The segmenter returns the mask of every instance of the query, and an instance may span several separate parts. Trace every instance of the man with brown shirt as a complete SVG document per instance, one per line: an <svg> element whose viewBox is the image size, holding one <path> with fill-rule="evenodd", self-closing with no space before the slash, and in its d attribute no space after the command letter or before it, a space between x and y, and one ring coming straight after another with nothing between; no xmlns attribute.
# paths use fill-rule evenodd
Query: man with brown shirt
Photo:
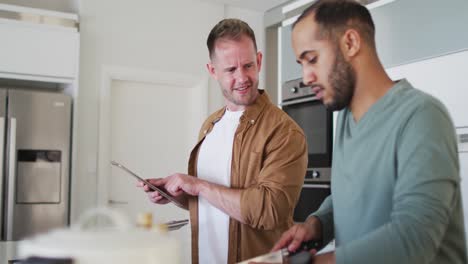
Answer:
<svg viewBox="0 0 468 264"><path fill-rule="evenodd" d="M151 179L152 183L158 186L164 186L170 194L177 197L190 211L192 234L192 263L235 263L268 252L280 235L293 224L292 216L305 176L307 161L307 148L304 134L300 127L282 111L271 103L266 93L262 90L258 90L258 82L262 59L262 53L257 50L254 33L247 23L237 19L226 19L219 22L210 32L207 41L210 58L207 68L211 76L218 81L224 96L226 106L212 114L204 123L201 128L198 141L191 153L189 161L188 175L177 173L161 179ZM149 192L150 201L161 204L169 202L156 192ZM150 190L145 186L145 192Z"/></svg>

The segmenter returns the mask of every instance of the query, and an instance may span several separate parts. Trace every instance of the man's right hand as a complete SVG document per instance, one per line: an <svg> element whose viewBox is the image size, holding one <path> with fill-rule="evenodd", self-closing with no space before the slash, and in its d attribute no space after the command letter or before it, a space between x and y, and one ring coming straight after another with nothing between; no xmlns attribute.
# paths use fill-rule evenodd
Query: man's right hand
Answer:
<svg viewBox="0 0 468 264"><path fill-rule="evenodd" d="M302 242L312 240L322 240L322 229L320 221L317 217L311 215L304 223L300 223L293 226L283 234L278 242L273 246L272 251L278 250L282 248L286 248L291 252L295 252L300 246Z"/></svg>
<svg viewBox="0 0 468 264"><path fill-rule="evenodd" d="M169 200L164 197L158 192L151 189L145 184L140 181L137 183L137 187L141 187L147 194L150 201L154 203L161 204L166 204L170 202ZM155 179L147 179L147 181L154 185L158 187L163 188L165 183L162 178L159 178Z"/></svg>

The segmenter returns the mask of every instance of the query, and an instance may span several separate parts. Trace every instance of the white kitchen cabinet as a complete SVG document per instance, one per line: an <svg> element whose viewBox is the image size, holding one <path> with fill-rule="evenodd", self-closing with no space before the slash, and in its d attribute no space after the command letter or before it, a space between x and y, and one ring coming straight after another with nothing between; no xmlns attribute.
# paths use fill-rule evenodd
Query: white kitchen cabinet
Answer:
<svg viewBox="0 0 468 264"><path fill-rule="evenodd" d="M17 259L17 242L15 241L1 241L0 244L0 263L4 263L6 264L11 262Z"/></svg>
<svg viewBox="0 0 468 264"><path fill-rule="evenodd" d="M73 14L55 12L37 9L20 7L0 4L0 33L2 40L0 43L0 78L53 82L56 83L72 83L77 77L78 69L79 47L79 33L77 27L78 16Z"/></svg>
<svg viewBox="0 0 468 264"><path fill-rule="evenodd" d="M442 101L447 108L451 116L456 127L468 126L468 107L466 103L468 96L468 83L466 80L466 75L468 67L468 51L464 51L447 55L398 66L386 69L391 78L395 80L403 78L407 78L414 87L430 94Z"/></svg>

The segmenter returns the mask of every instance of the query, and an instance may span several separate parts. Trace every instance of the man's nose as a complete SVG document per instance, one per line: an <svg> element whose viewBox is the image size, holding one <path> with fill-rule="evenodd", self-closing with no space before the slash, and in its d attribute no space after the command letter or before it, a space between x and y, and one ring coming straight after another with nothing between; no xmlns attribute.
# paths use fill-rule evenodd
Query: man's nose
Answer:
<svg viewBox="0 0 468 264"><path fill-rule="evenodd" d="M246 71L244 69L240 69L237 71L237 75L236 78L238 82L242 83L247 81L248 80L248 76Z"/></svg>
<svg viewBox="0 0 468 264"><path fill-rule="evenodd" d="M317 81L316 75L313 71L309 70L303 68L302 72L303 78L303 83L308 86L312 84Z"/></svg>

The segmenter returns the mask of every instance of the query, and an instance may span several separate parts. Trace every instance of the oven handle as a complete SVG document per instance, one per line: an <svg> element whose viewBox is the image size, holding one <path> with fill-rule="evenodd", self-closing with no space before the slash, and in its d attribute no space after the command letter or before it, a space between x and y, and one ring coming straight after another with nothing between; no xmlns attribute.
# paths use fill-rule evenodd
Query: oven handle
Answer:
<svg viewBox="0 0 468 264"><path fill-rule="evenodd" d="M316 96L310 97L294 100L285 102L279 104L282 106L286 106L296 104L307 102L313 101L317 101L319 99Z"/></svg>
<svg viewBox="0 0 468 264"><path fill-rule="evenodd" d="M328 189L332 186L329 184L305 184L304 183L303 188L319 188Z"/></svg>

